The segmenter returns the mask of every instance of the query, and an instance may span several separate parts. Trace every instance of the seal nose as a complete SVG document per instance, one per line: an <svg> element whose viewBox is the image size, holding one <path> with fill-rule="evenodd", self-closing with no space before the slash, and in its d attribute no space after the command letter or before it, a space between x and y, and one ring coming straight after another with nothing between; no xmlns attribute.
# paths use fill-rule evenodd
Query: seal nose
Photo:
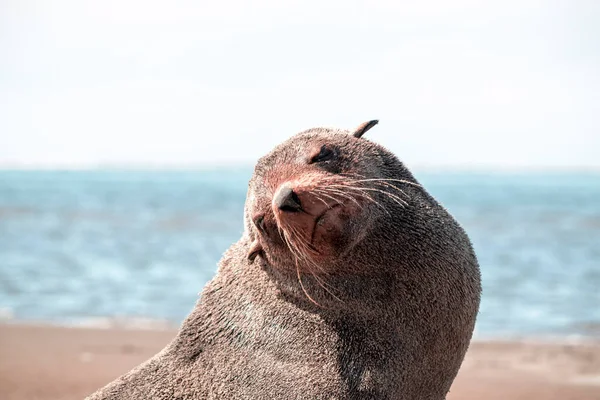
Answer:
<svg viewBox="0 0 600 400"><path fill-rule="evenodd" d="M278 191L273 200L274 205L280 210L286 212L298 212L302 210L300 200L295 192L288 186L282 186Z"/></svg>

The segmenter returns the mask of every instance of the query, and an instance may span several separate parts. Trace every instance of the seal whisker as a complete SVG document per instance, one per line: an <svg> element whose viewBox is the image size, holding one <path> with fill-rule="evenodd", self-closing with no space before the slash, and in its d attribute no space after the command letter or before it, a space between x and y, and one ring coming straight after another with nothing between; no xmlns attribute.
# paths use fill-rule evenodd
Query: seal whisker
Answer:
<svg viewBox="0 0 600 400"><path fill-rule="evenodd" d="M390 182L394 182L413 183L409 181L395 179L379 178L353 178L347 181L349 184L353 184L367 182L373 182L376 184L380 184L388 186L402 192L402 193L408 197L406 193L396 186L389 183ZM421 185L415 184L415 185L419 186Z"/></svg>
<svg viewBox="0 0 600 400"><path fill-rule="evenodd" d="M308 293L302 281L300 272L299 263L302 258L304 260L308 262L307 255L298 248L298 242L293 238L298 236L296 230L289 226L280 228L283 230L284 237L287 239L285 241L288 248L294 257L295 261L296 272L297 278L302 290L308 299L316 305L322 308L322 305L313 299ZM312 271L310 272L314 275Z"/></svg>
<svg viewBox="0 0 600 400"><path fill-rule="evenodd" d="M410 200L410 196L405 192L401 189L394 185L388 182L375 182L375 184L380 185L391 188L391 189L395 189L404 195L408 199Z"/></svg>
<svg viewBox="0 0 600 400"><path fill-rule="evenodd" d="M307 266L313 266L317 269L322 273L326 275L329 273L311 258L310 253L317 253L316 249L311 245L307 242L302 240L301 241L302 237L295 228L291 228L290 231L294 237L298 239L298 241L294 241L294 243L296 250L301 256L299 257L306 262ZM314 272L308 268L311 272L314 276Z"/></svg>
<svg viewBox="0 0 600 400"><path fill-rule="evenodd" d="M379 189L366 187L360 187L360 190L370 191L382 193L383 195L387 196L392 199L398 204L403 207L404 207L409 204L407 202L396 195L393 194ZM356 188L358 187L354 187L348 186L348 188Z"/></svg>
<svg viewBox="0 0 600 400"><path fill-rule="evenodd" d="M336 198L329 195L327 191L323 188L315 189L315 191L316 191L326 197L327 197L337 203L339 203L339 199ZM329 204L328 207L329 208L330 208Z"/></svg>
<svg viewBox="0 0 600 400"><path fill-rule="evenodd" d="M298 263L298 259L296 259L296 268L297 278L302 290L309 300L319 307L323 308L322 307L321 304L314 300L308 293L302 281Z"/></svg>
<svg viewBox="0 0 600 400"><path fill-rule="evenodd" d="M307 268L319 286L321 287L333 297L339 301L343 302L337 295L333 293L334 288L329 285L324 281L319 278L311 268ZM323 306L314 300L307 292L302 281L299 269L299 259L298 255L295 255L296 259L296 267L299 283L300 283L305 294L309 299L322 308ZM305 257L305 261L307 262L307 267L311 265L322 271L325 275L327 273L313 260L308 257ZM292 229L293 235L298 238L299 238L298 232ZM304 243L300 241L297 245L302 247Z"/></svg>
<svg viewBox="0 0 600 400"><path fill-rule="evenodd" d="M294 235L289 226L287 231L285 228L286 227L282 227L284 238L285 236L285 242L288 248L292 254L297 259L303 259L306 257L303 253L298 247L295 240L293 239L293 235Z"/></svg>
<svg viewBox="0 0 600 400"><path fill-rule="evenodd" d="M421 187L421 185L416 184L416 183L404 180L395 179L389 178L391 179L383 178L366 178L362 179L353 179L350 181L348 181L348 186L353 186L352 184L367 182L374 182L374 184L382 185L396 190L400 192L409 199L411 199L409 195L401 189L395 185L394 185L389 182L398 182L412 184L416 186ZM408 206L408 204L405 200L397 198L403 203ZM367 190L374 188L369 188L361 185L361 187ZM354 175L358 177L361 175L355 174L349 174L349 176ZM386 192L385 195L390 194Z"/></svg>
<svg viewBox="0 0 600 400"><path fill-rule="evenodd" d="M386 207L377 201L365 191L366 188L347 185L333 184L329 186L332 187L338 187L351 190L356 190L362 195L360 196L367 199L379 207L385 212L389 215L390 215L389 211L386 208Z"/></svg>
<svg viewBox="0 0 600 400"><path fill-rule="evenodd" d="M299 248L296 242L293 238L294 234L292 232L288 232L284 231L285 232L289 234L287 235L286 235L290 251L292 252L297 259L303 259L306 257L305 256Z"/></svg>
<svg viewBox="0 0 600 400"><path fill-rule="evenodd" d="M319 254L319 251L311 244L306 240L307 238L303 235L299 234L297 229L293 228L292 228L298 239L301 239L300 242L301 243L305 246L306 249L315 254ZM301 240L303 239L304 241Z"/></svg>
<svg viewBox="0 0 600 400"><path fill-rule="evenodd" d="M353 182L357 183L370 182L374 182L374 184L379 185L385 186L386 188L390 188L394 189L399 192L403 195L408 199L410 199L410 196L405 192L397 186L391 183L387 180L379 179L371 179L367 180L356 180Z"/></svg>
<svg viewBox="0 0 600 400"><path fill-rule="evenodd" d="M308 253L305 248L300 248L302 243L301 238L297 231L293 227L288 227L289 231L289 243L293 249L294 254L297 258L310 263Z"/></svg>
<svg viewBox="0 0 600 400"><path fill-rule="evenodd" d="M312 192L315 197L322 202L325 206L329 208L329 207L328 203L319 196L316 192L320 192L321 191L317 188L315 188Z"/></svg>
<svg viewBox="0 0 600 400"><path fill-rule="evenodd" d="M310 271L315 280L319 286L320 286L333 297L337 300L343 303L345 302L332 292L332 291L336 289L325 281L321 280L313 271Z"/></svg>
<svg viewBox="0 0 600 400"><path fill-rule="evenodd" d="M377 191L390 198L399 205L404 208L409 204L404 200L398 196L380 189L371 188L369 189L365 189L368 190Z"/></svg>
<svg viewBox="0 0 600 400"><path fill-rule="evenodd" d="M403 179L391 178L370 178L364 175L356 173L341 173L337 175L339 176L346 177L350 178L354 180L365 181L393 181L407 184L412 185L416 187L423 188L422 185L418 184L418 183Z"/></svg>
<svg viewBox="0 0 600 400"><path fill-rule="evenodd" d="M357 201L355 197L354 197L349 194L345 193L340 190L328 187L329 188L326 188L318 189L320 193L325 194L322 192L327 192L336 194L345 198L355 203L358 207L362 208L362 205ZM336 201L340 201L338 200L336 199Z"/></svg>
<svg viewBox="0 0 600 400"><path fill-rule="evenodd" d="M279 235L282 240L283 241L287 244L285 236L285 231L284 233L283 229L279 223L276 223L277 230ZM288 247L289 249L289 246Z"/></svg>
<svg viewBox="0 0 600 400"><path fill-rule="evenodd" d="M292 228L294 235L298 240L299 241L295 244L299 247L301 247L300 251L304 250L303 255L304 253L305 259L305 260L309 261L310 260L312 261L310 255L309 257L309 253L318 254L318 250L313 246L305 240L302 240L302 235L299 234L297 230Z"/></svg>
<svg viewBox="0 0 600 400"><path fill-rule="evenodd" d="M319 189L314 189L324 196L329 198L338 204L340 203L339 199L336 198L328 194L327 190L326 190L323 188ZM328 208L332 208L329 206L328 204Z"/></svg>
<svg viewBox="0 0 600 400"><path fill-rule="evenodd" d="M315 273L311 268L307 268L313 276L319 285L337 299L341 301L339 298L326 287L326 282L322 281ZM325 270L316 262L311 258L307 256L303 259L307 262L307 267L313 266L326 276L329 273ZM299 247L303 247L307 244L300 241L298 244ZM330 286L333 291L334 289Z"/></svg>
<svg viewBox="0 0 600 400"><path fill-rule="evenodd" d="M360 182L366 182L377 181L396 182L403 183L411 185L420 188L423 186L417 183L402 179L386 178L364 178L364 177L355 181Z"/></svg>
<svg viewBox="0 0 600 400"><path fill-rule="evenodd" d="M341 188L346 189L353 189L362 192L362 197L364 197L370 200L371 201L375 202L375 201L369 194L362 190L364 188L356 186L355 186L348 184L331 184L326 188L329 189Z"/></svg>
<svg viewBox="0 0 600 400"><path fill-rule="evenodd" d="M407 206L409 204L404 200L402 199L398 196L380 189L372 188L363 188L366 190L379 192L391 198L397 202L397 203L403 207Z"/></svg>
<svg viewBox="0 0 600 400"><path fill-rule="evenodd" d="M344 302L333 292L335 289L325 281L320 278L311 268L307 268L310 273L313 277L318 285L320 286L327 292L336 299L341 302ZM307 266L308 267L312 265L313 266L324 274L326 275L328 274L320 265L310 258L306 258Z"/></svg>

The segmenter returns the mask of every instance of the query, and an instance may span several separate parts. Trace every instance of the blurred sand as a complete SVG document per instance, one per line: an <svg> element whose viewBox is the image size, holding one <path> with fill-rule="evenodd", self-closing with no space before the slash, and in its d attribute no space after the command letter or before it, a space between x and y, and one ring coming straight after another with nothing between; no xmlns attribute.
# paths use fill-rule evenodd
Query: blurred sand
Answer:
<svg viewBox="0 0 600 400"><path fill-rule="evenodd" d="M174 335L175 331L141 331L110 329L66 328L42 326L0 325L0 398L4 400L20 399L81 399L126 371L153 355L169 342ZM600 342L581 344L560 344L525 342L474 342L447 400L470 399L506 400L510 399L600 400Z"/></svg>

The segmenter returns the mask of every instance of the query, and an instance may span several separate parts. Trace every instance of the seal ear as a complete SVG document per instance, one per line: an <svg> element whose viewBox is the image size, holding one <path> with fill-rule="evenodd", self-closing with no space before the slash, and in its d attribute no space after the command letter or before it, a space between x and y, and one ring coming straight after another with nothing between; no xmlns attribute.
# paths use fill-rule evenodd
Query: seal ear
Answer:
<svg viewBox="0 0 600 400"><path fill-rule="evenodd" d="M377 124L378 124L378 120L372 120L363 123L356 128L353 132L352 134L354 137L359 138L363 136L367 131Z"/></svg>

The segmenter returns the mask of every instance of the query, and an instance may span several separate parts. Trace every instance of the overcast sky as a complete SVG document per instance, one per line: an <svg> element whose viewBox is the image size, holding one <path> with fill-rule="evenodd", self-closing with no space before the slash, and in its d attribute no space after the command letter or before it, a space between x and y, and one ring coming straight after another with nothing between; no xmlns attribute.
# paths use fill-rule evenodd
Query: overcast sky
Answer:
<svg viewBox="0 0 600 400"><path fill-rule="evenodd" d="M314 126L353 127L366 120L379 118L380 122L367 136L391 149L410 166L559 167L600 167L600 1L548 1L510 0L487 2L479 0L397 1L168 1L0 0L0 166L81 167L103 165L155 165L250 164L276 144L296 132Z"/></svg>

